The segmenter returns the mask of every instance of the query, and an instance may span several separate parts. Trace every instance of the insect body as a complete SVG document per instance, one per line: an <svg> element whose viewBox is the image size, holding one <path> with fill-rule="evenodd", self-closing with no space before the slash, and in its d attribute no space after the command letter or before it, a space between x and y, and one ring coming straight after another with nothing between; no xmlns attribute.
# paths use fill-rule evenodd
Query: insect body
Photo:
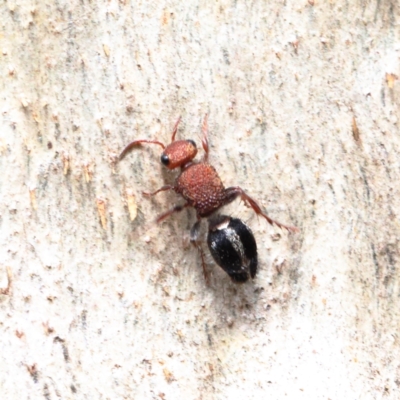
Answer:
<svg viewBox="0 0 400 400"><path fill-rule="evenodd" d="M239 219L230 217L225 215L219 215L209 219L209 229L207 241L210 252L215 261L231 278L233 282L240 283L246 282L250 277L254 278L256 274L258 262L257 255L257 245L253 234L249 227Z"/></svg>
<svg viewBox="0 0 400 400"><path fill-rule="evenodd" d="M197 148L194 140L175 140L180 118L175 123L170 144L166 146L159 141L143 139L136 140L127 145L120 155L120 161L132 148L145 143L156 144L164 148L161 157L161 162L169 169L182 168L173 185L165 185L153 193L144 193L145 195L152 196L162 191L173 190L184 198L185 203L175 206L158 217L156 222L160 222L175 212L179 212L188 206L196 209L197 221L191 230L191 241L199 250L202 260L203 268L205 272L204 256L198 240L201 219L210 216L222 207L230 203L239 197L259 215L266 219L270 224L286 229L291 233L299 230L295 227L284 225L272 219L264 213L258 203L247 194L244 190L237 186L225 188L215 168L208 163L209 148L208 141L208 124L206 115L202 128L202 146L204 150L204 155L202 161L198 162L193 161L197 153Z"/></svg>
<svg viewBox="0 0 400 400"><path fill-rule="evenodd" d="M206 217L210 215L216 210L226 203L226 194L225 189L214 167L206 163L195 163L183 170L176 180L174 190L181 195L187 200L188 204L196 209L199 218Z"/></svg>

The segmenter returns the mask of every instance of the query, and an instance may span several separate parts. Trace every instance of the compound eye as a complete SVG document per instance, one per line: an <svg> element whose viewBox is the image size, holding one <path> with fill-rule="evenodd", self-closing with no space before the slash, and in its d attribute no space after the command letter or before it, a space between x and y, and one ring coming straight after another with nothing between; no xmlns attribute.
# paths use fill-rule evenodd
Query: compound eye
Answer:
<svg viewBox="0 0 400 400"><path fill-rule="evenodd" d="M193 140L189 139L189 140L186 141L190 143L195 147L193 148L197 148L196 144Z"/></svg>
<svg viewBox="0 0 400 400"><path fill-rule="evenodd" d="M170 160L169 158L166 154L162 154L161 159L162 164L166 166L168 166L169 162L170 164Z"/></svg>

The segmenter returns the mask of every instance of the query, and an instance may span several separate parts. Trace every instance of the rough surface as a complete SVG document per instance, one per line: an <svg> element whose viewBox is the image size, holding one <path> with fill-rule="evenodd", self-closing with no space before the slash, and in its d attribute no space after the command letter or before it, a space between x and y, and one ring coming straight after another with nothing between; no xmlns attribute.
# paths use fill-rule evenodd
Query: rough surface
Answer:
<svg viewBox="0 0 400 400"><path fill-rule="evenodd" d="M398 0L322 1L115 1L11 1L0 4L1 127L0 132L0 347L0 399L356 399L397 399L400 381L399 306L400 168L399 103L400 7ZM207 257L213 277L207 288L197 253L188 245L188 232L195 218L189 209L157 225L154 218L181 200L173 193L161 193L149 201L140 194L173 182L176 175L159 164L160 146L144 145L116 164L116 156L132 139L143 138L168 142L172 126L180 114L183 118L176 138L200 141L202 120L208 112L210 129L210 162L216 167L226 187L238 184L258 200L274 219L301 228L296 236L272 227L237 201L223 211L245 221L256 235L259 252L259 272L255 281L238 287ZM7 270L12 284L7 288Z"/></svg>
<svg viewBox="0 0 400 400"><path fill-rule="evenodd" d="M194 163L186 168L179 176L176 181L175 187L175 191L179 194L192 206L196 209L196 213L201 217L205 217L209 216L223 205L225 201L225 189L217 172L214 167L206 163Z"/></svg>

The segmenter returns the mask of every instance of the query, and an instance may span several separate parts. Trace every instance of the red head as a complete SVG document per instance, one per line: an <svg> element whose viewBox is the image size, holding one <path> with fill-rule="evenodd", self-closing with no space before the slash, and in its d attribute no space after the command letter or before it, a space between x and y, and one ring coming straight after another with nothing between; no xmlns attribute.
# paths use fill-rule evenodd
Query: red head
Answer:
<svg viewBox="0 0 400 400"><path fill-rule="evenodd" d="M175 136L177 132L178 126L181 118L179 117L174 127L172 135L171 143L166 146L162 143L158 141L144 139L140 140L136 140L127 145L119 156L120 161L132 148L143 143L152 143L161 146L164 150L161 156L161 161L167 168L171 170L179 167L183 167L187 164L193 160L197 153L197 148L195 142L192 140L183 140L175 141Z"/></svg>
<svg viewBox="0 0 400 400"><path fill-rule="evenodd" d="M195 142L192 140L181 140L170 143L165 149L161 157L161 162L169 169L173 169L178 167L182 167L188 163L193 160L197 153L197 148Z"/></svg>

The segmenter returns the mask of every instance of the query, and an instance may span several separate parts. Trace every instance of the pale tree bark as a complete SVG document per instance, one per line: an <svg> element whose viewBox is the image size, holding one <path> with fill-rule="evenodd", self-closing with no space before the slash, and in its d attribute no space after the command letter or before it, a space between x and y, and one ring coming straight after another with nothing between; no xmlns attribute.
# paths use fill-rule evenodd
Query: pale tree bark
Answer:
<svg viewBox="0 0 400 400"><path fill-rule="evenodd" d="M400 7L397 0L329 1L120 1L94 2L84 1L32 2L15 0L1 3L1 67L0 194L1 309L0 399L264 399L397 399L400 381L399 320L399 186L400 170L399 107ZM227 186L238 185L259 201L273 219L299 227L299 234L289 234L269 225L237 200L223 211L247 222L254 232L259 247L259 270L255 281L238 286L206 255L211 284L206 286L198 254L189 244L188 233L195 220L194 210L186 210L156 225L156 216L183 200L173 193L162 193L149 200L141 195L172 182L177 172L167 172L160 163L161 147L149 145L133 151L119 164L116 156L133 138L156 139L168 144L173 123L182 115L178 138L190 138L200 144L202 119L208 112L210 128L210 160Z"/></svg>

